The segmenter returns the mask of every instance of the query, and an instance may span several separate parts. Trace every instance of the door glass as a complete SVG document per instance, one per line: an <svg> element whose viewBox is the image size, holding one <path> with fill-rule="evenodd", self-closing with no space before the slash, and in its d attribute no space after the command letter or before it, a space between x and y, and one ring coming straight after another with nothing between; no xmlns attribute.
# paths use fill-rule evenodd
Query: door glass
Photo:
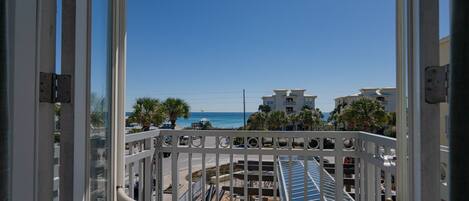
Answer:
<svg viewBox="0 0 469 201"><path fill-rule="evenodd" d="M91 72L90 95L90 187L90 200L110 200L110 185L111 171L110 167L111 157L111 102L111 45L110 4L110 0L92 0L91 31Z"/></svg>

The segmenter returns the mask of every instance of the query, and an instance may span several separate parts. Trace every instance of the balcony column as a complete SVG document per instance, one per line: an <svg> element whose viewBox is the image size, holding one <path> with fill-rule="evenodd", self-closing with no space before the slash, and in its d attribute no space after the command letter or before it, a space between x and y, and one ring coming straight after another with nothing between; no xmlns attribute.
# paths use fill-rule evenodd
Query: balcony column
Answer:
<svg viewBox="0 0 469 201"><path fill-rule="evenodd" d="M469 153L469 137L468 133L469 129L468 119L469 107L469 92L468 88L469 84L469 54L469 2L466 0L452 0L451 32L451 45L450 68L450 86L449 101L450 129L449 133L450 141L450 200L467 200L467 188L469 185L469 174L466 170L469 165L469 160L467 160L467 153Z"/></svg>

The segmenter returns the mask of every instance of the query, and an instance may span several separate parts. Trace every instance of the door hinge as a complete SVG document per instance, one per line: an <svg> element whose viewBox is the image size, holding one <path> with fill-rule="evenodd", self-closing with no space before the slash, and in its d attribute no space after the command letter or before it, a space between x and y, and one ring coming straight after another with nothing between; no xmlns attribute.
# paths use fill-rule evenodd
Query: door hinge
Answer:
<svg viewBox="0 0 469 201"><path fill-rule="evenodd" d="M425 69L425 101L430 104L434 104L446 102L447 101L449 82L448 84L449 72L449 64L444 66L430 66Z"/></svg>
<svg viewBox="0 0 469 201"><path fill-rule="evenodd" d="M70 103L71 99L71 75L61 75L53 73L45 73L41 72L40 75L40 102L55 103Z"/></svg>

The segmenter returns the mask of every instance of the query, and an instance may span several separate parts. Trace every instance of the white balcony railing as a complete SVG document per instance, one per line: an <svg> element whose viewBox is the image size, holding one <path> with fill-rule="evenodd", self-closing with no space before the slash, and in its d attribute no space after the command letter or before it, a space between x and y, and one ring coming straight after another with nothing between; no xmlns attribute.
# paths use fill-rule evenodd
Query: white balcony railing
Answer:
<svg viewBox="0 0 469 201"><path fill-rule="evenodd" d="M272 200L302 200L318 198L316 200L358 200L369 201L395 197L395 176L396 172L395 139L363 132L319 132L315 131L284 132L260 131L187 131L159 130L126 135L126 186L128 195L137 200L207 200L252 200L260 197ZM441 152L442 175L441 190L442 200L447 200L448 196L447 176L448 166L448 147L442 147Z"/></svg>

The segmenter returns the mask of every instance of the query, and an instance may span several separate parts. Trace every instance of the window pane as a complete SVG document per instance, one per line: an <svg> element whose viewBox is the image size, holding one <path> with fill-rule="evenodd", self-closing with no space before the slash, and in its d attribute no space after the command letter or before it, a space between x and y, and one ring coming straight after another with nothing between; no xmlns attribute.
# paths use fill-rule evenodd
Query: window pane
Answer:
<svg viewBox="0 0 469 201"><path fill-rule="evenodd" d="M110 5L110 1L106 0L92 0L91 38L91 83L90 88L91 92L90 97L90 124L91 129L90 136L90 200L110 200L110 185L111 171L110 167L111 157L111 124L110 107L111 101L111 63L110 52L111 48Z"/></svg>

